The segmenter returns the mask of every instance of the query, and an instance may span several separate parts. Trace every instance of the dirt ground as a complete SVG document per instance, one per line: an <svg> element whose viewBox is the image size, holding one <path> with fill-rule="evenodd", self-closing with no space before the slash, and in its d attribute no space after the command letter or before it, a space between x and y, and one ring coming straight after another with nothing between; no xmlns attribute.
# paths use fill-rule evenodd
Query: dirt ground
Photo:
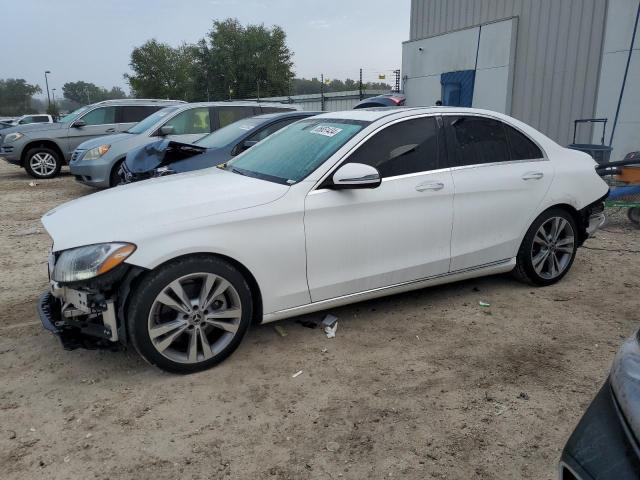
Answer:
<svg viewBox="0 0 640 480"><path fill-rule="evenodd" d="M35 312L35 299L46 287L46 254L51 242L38 220L47 210L63 202L91 192L67 175L32 186L22 169L0 163L0 478L109 479L338 479L386 478L433 479L555 479L559 452L578 419L602 383L618 346L638 325L640 318L640 230L634 230L621 214L582 248L569 275L558 285L542 289L527 287L504 275L413 292L332 310L340 318L336 339L327 339L320 329L308 329L292 319L279 323L289 335L281 337L271 324L253 328L235 354L215 369L189 376L169 375L147 365L133 352L63 351L57 339L42 330ZM479 301L491 302L491 309L480 308Z"/></svg>

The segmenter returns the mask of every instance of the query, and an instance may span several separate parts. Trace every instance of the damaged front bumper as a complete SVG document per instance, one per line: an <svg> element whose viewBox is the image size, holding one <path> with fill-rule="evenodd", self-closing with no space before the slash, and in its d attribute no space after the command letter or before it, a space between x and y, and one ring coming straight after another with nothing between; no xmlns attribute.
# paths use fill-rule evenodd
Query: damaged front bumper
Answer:
<svg viewBox="0 0 640 480"><path fill-rule="evenodd" d="M40 319L44 328L59 337L65 349L72 350L78 348L92 348L116 346L119 341L116 307L114 301L100 298L100 294L94 295L78 290L53 286L51 290L41 295L38 302L37 308Z"/></svg>

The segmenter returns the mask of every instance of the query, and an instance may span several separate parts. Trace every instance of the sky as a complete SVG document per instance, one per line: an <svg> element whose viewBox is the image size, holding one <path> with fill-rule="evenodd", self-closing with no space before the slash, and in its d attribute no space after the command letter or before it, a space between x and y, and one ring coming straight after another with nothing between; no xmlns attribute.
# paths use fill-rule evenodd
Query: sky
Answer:
<svg viewBox="0 0 640 480"><path fill-rule="evenodd" d="M363 68L364 81L378 81L378 73L386 74L387 82L392 83L391 70L401 67L401 43L409 38L409 0L255 0L0 0L3 46L0 50L0 78L21 78L41 86L45 95L44 70L50 70L49 85L61 95L64 82L83 80L107 88L119 86L129 91L123 74L129 72L130 52L151 38L176 46L184 42L193 43L202 38L210 28L214 19L236 18L243 24L279 25L286 31L288 47L294 54L294 71L297 77L319 77L322 72L329 79L357 79L359 68Z"/></svg>

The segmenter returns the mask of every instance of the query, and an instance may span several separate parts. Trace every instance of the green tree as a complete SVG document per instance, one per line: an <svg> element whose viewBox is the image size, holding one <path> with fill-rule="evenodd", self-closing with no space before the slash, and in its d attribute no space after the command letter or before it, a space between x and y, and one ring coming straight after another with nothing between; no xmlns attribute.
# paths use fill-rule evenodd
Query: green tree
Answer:
<svg viewBox="0 0 640 480"><path fill-rule="evenodd" d="M68 82L64 84L62 88L64 98L81 105L111 99L126 98L126 93L119 87L112 87L111 90L98 86L92 83L81 81L75 82Z"/></svg>
<svg viewBox="0 0 640 480"><path fill-rule="evenodd" d="M132 50L130 65L133 73L124 75L130 86L134 96L139 97L177 99L191 101L195 99L194 88L194 76L196 69L196 61L197 47L185 44L175 48L153 39Z"/></svg>
<svg viewBox="0 0 640 480"><path fill-rule="evenodd" d="M10 79L0 80L0 114L10 116L16 116L34 112L31 103L33 95L41 92L41 88L37 85L28 84L25 79Z"/></svg>

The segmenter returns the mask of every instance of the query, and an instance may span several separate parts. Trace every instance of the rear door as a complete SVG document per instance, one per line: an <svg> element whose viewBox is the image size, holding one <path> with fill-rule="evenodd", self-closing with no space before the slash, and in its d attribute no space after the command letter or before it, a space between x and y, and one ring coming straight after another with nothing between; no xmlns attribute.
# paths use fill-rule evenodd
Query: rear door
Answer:
<svg viewBox="0 0 640 480"><path fill-rule="evenodd" d="M71 124L68 130L67 155L70 155L77 147L81 143L92 138L112 134L117 132L118 125L116 119L116 106L104 106L93 109L79 118ZM83 126L76 125L78 121L85 122Z"/></svg>
<svg viewBox="0 0 640 480"><path fill-rule="evenodd" d="M553 166L538 145L520 131L496 119L480 116L444 115L449 157L455 191L454 202L454 216L451 249L451 271L457 271L507 260L516 255L522 236L533 220L539 206L547 192L554 176Z"/></svg>
<svg viewBox="0 0 640 480"><path fill-rule="evenodd" d="M137 123L139 122L163 107L164 106L150 105L123 105L116 107L116 112L117 128L118 132L123 132L127 130Z"/></svg>

